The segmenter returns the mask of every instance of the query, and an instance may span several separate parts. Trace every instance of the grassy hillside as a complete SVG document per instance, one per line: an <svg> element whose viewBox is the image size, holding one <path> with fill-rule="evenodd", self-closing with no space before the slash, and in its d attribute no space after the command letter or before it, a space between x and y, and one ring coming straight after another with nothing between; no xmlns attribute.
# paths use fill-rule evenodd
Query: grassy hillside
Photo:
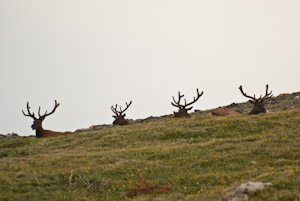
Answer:
<svg viewBox="0 0 300 201"><path fill-rule="evenodd" d="M234 189L243 182L254 181L270 182L273 184L264 190L251 194L251 200L296 200L300 198L300 108L252 116L222 117L213 117L200 113L189 118L177 119L165 119L141 123L122 127L118 126L97 131L84 133L77 133L72 136L49 139L38 139L34 138L5 140L0 140L0 200L69 200L194 200L222 200ZM142 184L138 175L142 175L149 183L173 188L170 192L159 194L137 194L137 196L127 195L128 190L133 188L135 183Z"/></svg>

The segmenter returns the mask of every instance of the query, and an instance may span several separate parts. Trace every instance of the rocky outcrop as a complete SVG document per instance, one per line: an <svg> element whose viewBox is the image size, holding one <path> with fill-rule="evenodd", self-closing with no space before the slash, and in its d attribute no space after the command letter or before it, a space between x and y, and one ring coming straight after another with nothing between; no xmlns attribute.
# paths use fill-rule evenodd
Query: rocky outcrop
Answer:
<svg viewBox="0 0 300 201"><path fill-rule="evenodd" d="M111 124L104 124L102 125L93 125L88 128L84 128L78 129L75 131L75 133L86 132L100 130L105 128L109 128L114 126Z"/></svg>
<svg viewBox="0 0 300 201"><path fill-rule="evenodd" d="M0 134L0 139L12 139L23 138L27 138L36 137L32 135L30 136L21 136L15 133L11 133L4 135L5 134Z"/></svg>
<svg viewBox="0 0 300 201"><path fill-rule="evenodd" d="M131 119L127 119L128 123L129 121L129 125L132 124L136 124L146 122L156 121L164 119L171 118L172 115L163 115L165 116L155 117L151 116L147 118L143 119L137 119L135 120ZM75 131L75 133L86 132L100 130L105 128L109 128L117 126L120 126L118 125L107 124L103 124L101 125L93 125L88 128L84 128L78 129Z"/></svg>
<svg viewBox="0 0 300 201"><path fill-rule="evenodd" d="M129 121L133 124L134 124L146 122L156 121L166 119L168 119L172 117L171 113L170 115L166 115L157 117L151 116L144 119L140 119Z"/></svg>
<svg viewBox="0 0 300 201"><path fill-rule="evenodd" d="M264 189L267 186L271 185L271 183L253 182L242 183L236 190L234 190L229 198L225 199L227 201L238 201L247 200L249 199L249 195L251 192L255 192L255 191Z"/></svg>

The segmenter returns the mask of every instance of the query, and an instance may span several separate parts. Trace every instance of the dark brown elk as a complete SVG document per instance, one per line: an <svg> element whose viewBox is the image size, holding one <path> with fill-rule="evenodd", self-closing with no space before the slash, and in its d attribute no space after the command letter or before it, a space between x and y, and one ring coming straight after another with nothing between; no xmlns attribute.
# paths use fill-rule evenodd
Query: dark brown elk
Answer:
<svg viewBox="0 0 300 201"><path fill-rule="evenodd" d="M254 105L253 109L247 114L254 114L265 113L266 111L266 109L264 107L265 104L264 101L272 96L272 91L270 92L268 92L268 85L266 85L266 91L264 96L262 98L262 94L259 98L255 98L255 95L252 97L243 92L242 86L239 87L240 90L242 94L246 97L250 99L249 102L253 104L255 104Z"/></svg>
<svg viewBox="0 0 300 201"><path fill-rule="evenodd" d="M115 107L111 106L111 109L115 115L112 116L115 118L115 119L113 123L113 125L128 125L129 123L125 118L126 114L123 114L129 107L131 105L132 101L130 101L129 104L126 102L126 108L123 110L122 110L120 105L119 109L121 110L118 110L118 106L116 103Z"/></svg>
<svg viewBox="0 0 300 201"><path fill-rule="evenodd" d="M65 136L73 134L73 132L59 132L48 130L44 130L42 126L42 123L46 117L54 113L56 109L59 105L55 99L55 105L52 111L49 113L46 111L44 115L40 115L40 106L38 112L39 118L36 118L34 114L35 113L31 113L30 110L29 102L27 102L27 110L28 114L24 114L26 113L22 110L22 111L25 116L32 117L34 121L32 126L31 126L33 130L36 130L36 137L39 138L47 138L54 137Z"/></svg>
<svg viewBox="0 0 300 201"><path fill-rule="evenodd" d="M182 97L183 99L184 95L181 95L179 91L178 94L178 101L175 100L174 96L172 96L173 100L173 102L171 102L172 105L179 108L179 111L177 112L174 111L174 117L190 117L189 113L187 112L193 108L192 104L196 102L203 94L203 92L202 91L200 95L198 88L197 89L197 95L198 96L194 97L193 101L187 103L185 98L184 100L184 104L181 104L180 102Z"/></svg>

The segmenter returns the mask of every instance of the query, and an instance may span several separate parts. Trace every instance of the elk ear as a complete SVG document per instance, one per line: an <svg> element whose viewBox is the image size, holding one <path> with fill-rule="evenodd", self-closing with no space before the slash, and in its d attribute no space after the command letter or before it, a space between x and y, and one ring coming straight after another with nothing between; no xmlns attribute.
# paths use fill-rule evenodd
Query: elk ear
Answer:
<svg viewBox="0 0 300 201"><path fill-rule="evenodd" d="M127 115L125 114L121 115L124 117Z"/></svg>
<svg viewBox="0 0 300 201"><path fill-rule="evenodd" d="M112 115L112 117L116 118L117 116L116 115Z"/></svg>
<svg viewBox="0 0 300 201"><path fill-rule="evenodd" d="M250 103L254 104L255 102L253 100L249 100Z"/></svg>
<svg viewBox="0 0 300 201"><path fill-rule="evenodd" d="M186 108L187 111L191 110L193 107L193 106L189 108Z"/></svg>

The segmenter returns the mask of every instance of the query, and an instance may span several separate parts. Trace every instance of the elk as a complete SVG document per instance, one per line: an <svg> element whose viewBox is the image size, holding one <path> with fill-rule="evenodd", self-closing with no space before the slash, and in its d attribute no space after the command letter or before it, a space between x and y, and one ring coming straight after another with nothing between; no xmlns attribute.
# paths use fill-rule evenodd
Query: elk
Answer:
<svg viewBox="0 0 300 201"><path fill-rule="evenodd" d="M272 96L272 90L269 94L268 89L268 83L266 86L266 91L264 96L262 98L262 94L259 98L255 98L255 95L252 97L243 92L242 86L239 87L240 90L242 94L246 97L252 99L248 101L253 104L255 104L254 105L253 109L247 114L254 114L265 113L266 111L266 109L264 107L264 101Z"/></svg>
<svg viewBox="0 0 300 201"><path fill-rule="evenodd" d="M233 110L231 110L215 109L217 110L214 110L209 113L209 115L216 116L238 116L243 114Z"/></svg>
<svg viewBox="0 0 300 201"><path fill-rule="evenodd" d="M129 104L126 102L126 107L123 111L119 105L119 112L118 110L118 106L116 103L115 107L111 106L111 109L115 115L112 116L115 118L115 119L113 123L113 125L128 125L129 123L125 118L126 114L123 114L129 107L131 105L132 101L130 101Z"/></svg>
<svg viewBox="0 0 300 201"><path fill-rule="evenodd" d="M173 102L171 102L172 105L179 108L179 111L177 112L174 111L174 116L175 118L180 117L190 117L189 113L187 112L193 108L192 104L196 102L203 94L203 90L200 95L198 88L197 89L197 97L194 97L193 101L187 103L186 99L184 99L185 104L180 104L181 98L182 98L185 96L180 94L180 90L178 93L178 101L175 100L174 96L172 96L173 100ZM189 107L190 106L192 107Z"/></svg>
<svg viewBox="0 0 300 201"><path fill-rule="evenodd" d="M54 113L56 109L60 104L55 100L55 105L53 109L50 113L45 112L44 116L40 114L40 106L38 112L39 118L36 118L34 114L35 113L31 113L30 110L29 102L27 102L27 110L28 114L25 114L24 110L22 110L24 116L32 117L34 121L31 127L32 127L33 130L36 130L36 137L39 138L47 138L54 137L65 136L73 134L73 132L59 132L48 130L44 130L42 126L42 123L46 117Z"/></svg>

